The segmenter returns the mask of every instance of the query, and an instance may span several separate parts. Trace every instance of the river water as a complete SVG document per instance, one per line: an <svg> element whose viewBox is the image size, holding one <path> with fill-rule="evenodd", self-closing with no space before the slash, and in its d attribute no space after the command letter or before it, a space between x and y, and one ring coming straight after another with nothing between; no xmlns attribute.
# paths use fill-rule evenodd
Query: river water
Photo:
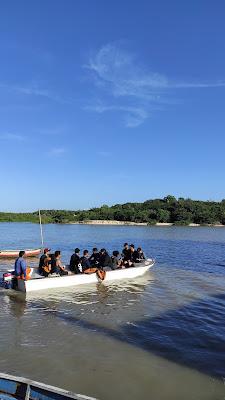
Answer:
<svg viewBox="0 0 225 400"><path fill-rule="evenodd" d="M87 287L46 291L27 295L0 288L0 371L27 377L105 400L121 399L188 400L221 400L225 398L225 228L192 227L137 227L64 225L44 225L45 245L62 250L62 259L67 263L74 248L105 247L110 250L119 249L125 241L142 246L148 256L156 258L157 262L150 272L142 277L117 283L91 285ZM39 247L39 228L37 224L1 223L0 228L0 248L20 248ZM10 262L0 261L0 272L10 267ZM32 258L31 263L38 262Z"/></svg>

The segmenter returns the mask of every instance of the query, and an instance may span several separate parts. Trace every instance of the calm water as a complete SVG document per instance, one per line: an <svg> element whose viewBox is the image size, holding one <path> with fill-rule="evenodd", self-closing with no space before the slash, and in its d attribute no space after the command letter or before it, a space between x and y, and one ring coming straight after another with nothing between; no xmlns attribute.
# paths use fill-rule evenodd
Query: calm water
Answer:
<svg viewBox="0 0 225 400"><path fill-rule="evenodd" d="M44 229L46 244L54 250L61 248L64 262L68 262L72 250L76 247L91 249L95 245L111 250L120 248L124 241L133 242L137 245L142 245L147 255L155 257L157 262L153 269L144 276L133 281L126 281L118 283L93 285L79 289L71 289L36 293L26 297L22 294L0 289L0 371L28 377L75 391L95 396L101 400L124 399L152 399L157 400L204 399L225 400L225 228L141 227L124 227L61 225L46 225ZM34 224L6 224L0 224L0 248L18 247L22 248L39 246L39 226ZM9 266L8 262L1 262L0 271L6 270Z"/></svg>

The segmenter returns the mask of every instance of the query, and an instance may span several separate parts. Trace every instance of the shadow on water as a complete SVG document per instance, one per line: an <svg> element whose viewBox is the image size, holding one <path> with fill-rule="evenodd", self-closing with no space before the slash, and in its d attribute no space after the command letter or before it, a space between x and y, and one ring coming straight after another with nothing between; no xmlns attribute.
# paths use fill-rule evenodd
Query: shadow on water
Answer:
<svg viewBox="0 0 225 400"><path fill-rule="evenodd" d="M25 295L18 292L16 296L10 295L10 312L17 318L22 316L25 310L28 305L38 310L39 306L46 300L45 315L53 315L67 323L95 333L129 344L181 365L195 369L203 373L219 378L225 378L225 325L224 320L225 298L225 294L211 294L202 299L191 302L175 309L165 311L159 315L129 322L118 326L118 329L104 326L98 323L77 317L63 310L59 310L54 298L49 301L48 297L40 299L41 303L34 298L27 303ZM99 303L105 304L105 300L109 295L109 288L101 285L97 288L99 295ZM84 295L89 297L90 292Z"/></svg>
<svg viewBox="0 0 225 400"><path fill-rule="evenodd" d="M71 324L74 324L84 329L101 334L143 349L166 359L209 375L221 378L225 376L225 332L224 315L225 295L215 295L208 299L203 299L164 313L159 316L131 322L121 326L119 330L104 327L96 323L87 321L64 313L59 311L55 311L55 316Z"/></svg>

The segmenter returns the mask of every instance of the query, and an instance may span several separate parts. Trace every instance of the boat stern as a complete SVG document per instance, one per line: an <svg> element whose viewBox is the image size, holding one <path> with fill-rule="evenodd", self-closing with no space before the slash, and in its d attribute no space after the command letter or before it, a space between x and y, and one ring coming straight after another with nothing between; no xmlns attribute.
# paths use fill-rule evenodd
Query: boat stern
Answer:
<svg viewBox="0 0 225 400"><path fill-rule="evenodd" d="M26 293L26 281L22 279L19 279L17 280L18 284L17 289L22 292Z"/></svg>

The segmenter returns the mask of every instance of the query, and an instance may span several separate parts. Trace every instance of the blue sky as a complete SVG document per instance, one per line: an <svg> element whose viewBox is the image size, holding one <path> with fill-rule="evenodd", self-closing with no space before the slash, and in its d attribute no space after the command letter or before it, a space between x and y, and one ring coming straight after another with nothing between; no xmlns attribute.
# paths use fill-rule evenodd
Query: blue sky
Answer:
<svg viewBox="0 0 225 400"><path fill-rule="evenodd" d="M225 119L224 107L225 101L225 1L193 0L123 1L65 0L25 1L7 0L0 3L0 144L1 152L0 163L1 193L0 210L31 211L40 208L76 209L132 201L141 201L170 194L181 197L219 200L225 197L224 177Z"/></svg>

